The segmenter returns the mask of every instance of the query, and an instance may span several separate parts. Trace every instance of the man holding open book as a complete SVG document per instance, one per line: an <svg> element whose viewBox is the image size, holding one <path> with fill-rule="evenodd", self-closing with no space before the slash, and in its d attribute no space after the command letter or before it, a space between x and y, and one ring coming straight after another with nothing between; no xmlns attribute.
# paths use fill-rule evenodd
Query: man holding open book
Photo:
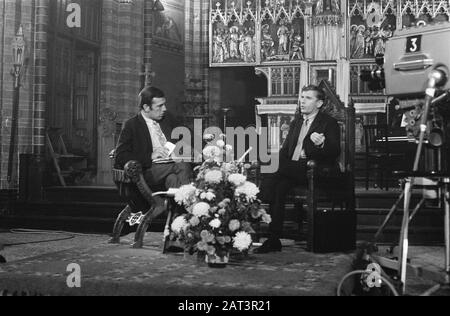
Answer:
<svg viewBox="0 0 450 316"><path fill-rule="evenodd" d="M173 143L169 142L173 127L167 119L165 119L167 111L164 92L157 88L153 87L146 87L139 93L139 99L140 113L134 117L126 121L122 130L115 153L115 168L122 169L127 162L134 160L142 164L145 180L152 190L160 190L164 185L165 189L174 188L178 188L183 185L191 183L192 177L192 169L189 163L181 162L175 162L172 158L172 152L175 147ZM163 202L162 198L154 197L158 204L155 210L155 217L160 212L164 211Z"/></svg>

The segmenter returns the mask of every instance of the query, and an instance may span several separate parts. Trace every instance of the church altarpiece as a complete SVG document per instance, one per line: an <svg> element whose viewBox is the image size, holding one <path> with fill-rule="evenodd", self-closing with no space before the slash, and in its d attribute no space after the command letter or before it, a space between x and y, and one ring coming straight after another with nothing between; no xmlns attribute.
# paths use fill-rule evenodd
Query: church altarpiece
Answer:
<svg viewBox="0 0 450 316"><path fill-rule="evenodd" d="M362 124L374 123L380 113L386 114L388 100L383 91L371 91L366 83L361 81L359 77L362 70L374 68L376 55L385 53L385 44L396 30L416 25L445 21L449 21L450 11L450 0L273 0L210 0L210 42L210 67L225 67L248 66L255 67L256 73L266 75L268 86L268 97L256 99L260 104L256 106L256 114L257 126L269 126L270 151L277 151L287 135L289 125L297 109L299 87L309 84L317 84L324 79L328 81L345 104L353 102L358 115L356 127L356 149L362 148Z"/></svg>

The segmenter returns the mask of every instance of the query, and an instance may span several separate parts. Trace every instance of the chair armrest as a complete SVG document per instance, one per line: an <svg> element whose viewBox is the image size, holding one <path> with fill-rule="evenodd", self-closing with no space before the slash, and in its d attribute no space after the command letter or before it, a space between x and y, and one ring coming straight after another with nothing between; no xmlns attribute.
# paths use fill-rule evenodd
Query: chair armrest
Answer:
<svg viewBox="0 0 450 316"><path fill-rule="evenodd" d="M342 177L343 173L337 169L333 167L327 166L322 166L318 164L315 160L309 160L307 163L307 170L308 176L318 176L321 178L338 178Z"/></svg>
<svg viewBox="0 0 450 316"><path fill-rule="evenodd" d="M124 170L118 169L113 169L112 171L113 181L116 183L131 183L131 179L127 176Z"/></svg>
<svg viewBox="0 0 450 316"><path fill-rule="evenodd" d="M136 161L130 161L125 164L124 169L125 176L130 179L132 183L134 183L137 187L142 196L152 205L156 204L153 197L153 193L147 184L144 178L142 165Z"/></svg>

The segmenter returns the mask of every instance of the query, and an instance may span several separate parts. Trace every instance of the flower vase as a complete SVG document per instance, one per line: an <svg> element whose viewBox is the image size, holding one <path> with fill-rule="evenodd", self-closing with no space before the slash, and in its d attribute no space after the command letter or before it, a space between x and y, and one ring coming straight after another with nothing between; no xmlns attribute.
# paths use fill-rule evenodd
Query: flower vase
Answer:
<svg viewBox="0 0 450 316"><path fill-rule="evenodd" d="M208 265L209 267L214 268L225 268L227 265L229 261L229 254L228 252L225 254L220 256L216 254L212 255L206 255L205 257L205 261Z"/></svg>

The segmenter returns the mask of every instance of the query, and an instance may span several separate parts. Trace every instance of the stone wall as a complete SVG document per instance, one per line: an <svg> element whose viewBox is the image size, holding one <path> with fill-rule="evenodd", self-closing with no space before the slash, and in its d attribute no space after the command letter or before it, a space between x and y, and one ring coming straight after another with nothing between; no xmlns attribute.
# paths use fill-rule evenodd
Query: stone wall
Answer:
<svg viewBox="0 0 450 316"><path fill-rule="evenodd" d="M117 125L136 114L137 110L137 96L141 87L141 79L144 50L144 26L143 22L144 0L139 0L129 4L120 4L116 1L103 1L102 22L101 64L100 79L100 95L98 137L98 170L97 185L112 185L111 170L111 162L107 154L115 147L118 131Z"/></svg>
<svg viewBox="0 0 450 316"><path fill-rule="evenodd" d="M40 139L33 139L34 117L36 111L33 94L35 87L35 66L40 57L39 51L34 48L41 48L45 49L45 47L36 47L34 41L36 37L35 28L40 22L36 22L36 8L43 3L49 1L9 0L2 0L0 3L0 52L1 66L0 73L1 77L0 82L0 139L1 143L0 158L0 189L13 188L17 186L18 182L18 166L19 154L32 152L34 144L43 141ZM12 42L20 26L23 27L26 48L25 53L25 59L22 74L21 86L19 98L19 114L18 127L14 154L12 179L11 184L7 182L8 165L11 134L11 130L13 106L13 78L10 73L13 67ZM40 13L45 15L45 7Z"/></svg>

